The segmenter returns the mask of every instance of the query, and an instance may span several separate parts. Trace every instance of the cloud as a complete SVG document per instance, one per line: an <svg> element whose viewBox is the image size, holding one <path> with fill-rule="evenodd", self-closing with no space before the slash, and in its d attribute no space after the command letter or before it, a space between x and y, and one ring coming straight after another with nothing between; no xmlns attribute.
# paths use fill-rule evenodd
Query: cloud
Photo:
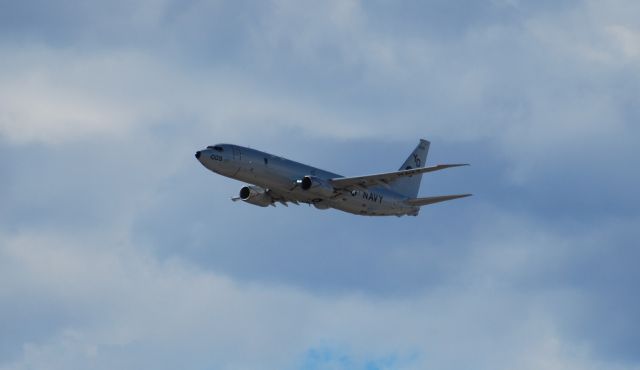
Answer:
<svg viewBox="0 0 640 370"><path fill-rule="evenodd" d="M507 7L498 4L482 7L483 13L472 17L460 10L454 18L445 17L435 28L422 19L446 8L453 12L456 7L435 2L404 7L398 6L326 3L313 10L304 5L280 6L266 16L263 35L253 42L262 60L269 66L269 72L296 77L288 80L291 88L324 100L336 109L365 112L361 121L367 122L367 132L375 137L403 137L409 133L424 132L437 141L492 139L515 168L511 175L514 182L528 181L545 166L552 166L558 156L591 156L588 160L597 161L596 152L588 149L600 145L610 146L619 138L635 131L636 112L628 108L637 89L627 82L629 76L638 76L631 50L635 24L619 11L633 5L623 1L614 9L592 2L571 2L572 6L522 3ZM457 30L445 38L443 22ZM618 146L624 158L631 144L626 142ZM396 22L389 15L402 15L403 22ZM592 55L605 55L605 63ZM272 62L274 51L279 58Z"/></svg>
<svg viewBox="0 0 640 370"><path fill-rule="evenodd" d="M155 256L153 245L132 245L110 230L73 237L40 231L2 236L3 281L12 281L3 288L2 301L18 303L20 310L4 305L3 328L16 328L5 332L5 349L13 352L6 368L40 367L55 368L106 367L117 363L121 369L138 366L175 367L188 358L193 367L268 368L296 367L296 360L314 348L325 346L352 359L353 366L400 353L401 358L417 352L418 357L398 368L421 368L429 365L447 368L461 368L477 362L491 364L493 368L555 366L559 368L617 368L609 362L601 362L598 349L612 344L633 343L634 326L608 331L607 311L601 311L597 303L603 296L599 284L605 289L611 285L597 276L585 281L582 271L598 269L603 278L619 268L620 259L630 258L626 240L609 249L602 243L621 231L617 226L599 237L587 234L571 241L543 230L528 231L531 222L515 222L513 215L493 215L490 220L501 220L491 228L478 225L478 230L469 237L476 242L459 260L434 255L439 264L449 264L450 270L440 279L405 297L361 295L358 291L320 294L312 287L303 290L281 283L267 282L263 279L237 280L183 260L181 251L164 260ZM627 325L637 310L637 302L626 300L618 316ZM389 251L408 253L408 257L425 261L418 251L388 244ZM388 279L399 279L379 266L365 275L381 274ZM620 276L630 283L619 292L633 291L633 275ZM8 323L29 321L32 333ZM510 357L497 349L509 347ZM594 324L592 328L582 326L585 320ZM620 299L619 293L612 292L611 299ZM603 265L603 255L610 261Z"/></svg>
<svg viewBox="0 0 640 370"><path fill-rule="evenodd" d="M450 280L435 289L400 299L374 298L358 294L320 295L279 284L245 283L197 267L179 258L160 260L145 247L90 234L77 237L38 232L2 236L3 279L12 278L11 289L2 288L4 302L20 302L34 325L58 322L47 335L37 332L23 338L22 344L6 340L26 335L21 331L3 333L3 342L11 343L12 355L3 368L14 369L43 366L47 368L77 368L89 366L96 368L150 366L156 368L173 368L188 359L191 367L248 368L313 368L319 359L309 355L324 347L339 358L352 358L347 364L335 363L336 368L364 368L367 363L389 368L460 368L476 363L496 368L510 368L517 364L523 368L617 368L598 361L589 342L579 345L564 330L556 315L578 303L570 287L537 290L517 286L523 272L518 266L527 259L506 257L503 267L496 267L492 253L505 254L502 247L481 242L485 250L476 250L481 260L491 261L492 266L462 261L458 268L469 273ZM3 310L2 321L9 320L18 312ZM525 253L528 249L523 245L505 243ZM549 243L549 251L557 247L558 243ZM334 363L333 354L325 362ZM506 354L498 348L510 348Z"/></svg>
<svg viewBox="0 0 640 370"><path fill-rule="evenodd" d="M119 83L137 73L137 83L146 80L148 76L140 76L139 71L144 71L148 65L134 53L115 53L99 55L91 55L47 48L37 47L16 49L5 48L1 51L4 57L1 75L3 82L0 92L2 99L2 117L0 121L0 133L9 141L21 144L35 142L57 144L95 137L106 136L120 137L131 132L135 126L153 119L152 111L162 114L161 107L144 98L132 101L136 90L142 91L133 85Z"/></svg>
<svg viewBox="0 0 640 370"><path fill-rule="evenodd" d="M123 51L104 54L88 54L45 48L25 50L6 49L1 53L6 56L1 78L4 82L0 91L3 112L0 118L0 134L12 143L21 144L35 142L59 145L71 141L101 137L119 139L171 123L182 125L185 130L192 130L194 137L201 136L199 132L215 138L223 130L227 139L260 133L292 128L314 135L347 138L366 136L366 129L357 123L346 124L348 116L323 111L318 103L286 94L273 93L258 82L248 81L232 69L221 71L202 69L187 72L178 70L172 65L135 52Z"/></svg>
<svg viewBox="0 0 640 370"><path fill-rule="evenodd" d="M150 1L100 4L15 3L0 15L0 139L0 299L0 368L339 368L486 368L631 369L636 367L639 299L635 299L639 177L630 164L637 155L637 22L634 1L577 1L549 2L501 1L461 5L443 1L396 3L355 1L242 3ZM263 209L227 201L241 184L209 174L192 157L201 146L227 141L251 146L351 176L396 168L421 135L433 141L429 163L469 161L472 167L424 178L423 194L474 191L475 198L425 209L418 218L371 219L301 207Z"/></svg>

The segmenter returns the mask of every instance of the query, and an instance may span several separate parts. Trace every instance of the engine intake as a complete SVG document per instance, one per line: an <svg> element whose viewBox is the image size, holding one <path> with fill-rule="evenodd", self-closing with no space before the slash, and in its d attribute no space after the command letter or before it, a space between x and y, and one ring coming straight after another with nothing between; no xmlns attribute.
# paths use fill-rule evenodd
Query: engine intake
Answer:
<svg viewBox="0 0 640 370"><path fill-rule="evenodd" d="M302 180L301 184L301 188L304 190L308 190L312 187L313 183L313 181L310 176L305 176Z"/></svg>
<svg viewBox="0 0 640 370"><path fill-rule="evenodd" d="M300 185L302 190L307 191L317 196L322 197L328 198L334 196L335 190L333 186L326 180L317 177L311 176L305 176L301 181Z"/></svg>

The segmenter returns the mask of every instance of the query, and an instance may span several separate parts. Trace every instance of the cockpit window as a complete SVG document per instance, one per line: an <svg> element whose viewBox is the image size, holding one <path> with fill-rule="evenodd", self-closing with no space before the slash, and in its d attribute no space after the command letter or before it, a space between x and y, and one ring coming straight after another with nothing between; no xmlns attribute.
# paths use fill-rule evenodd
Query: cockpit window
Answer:
<svg viewBox="0 0 640 370"><path fill-rule="evenodd" d="M223 147L219 146L209 146L206 148L215 150L219 152L223 152L224 151Z"/></svg>

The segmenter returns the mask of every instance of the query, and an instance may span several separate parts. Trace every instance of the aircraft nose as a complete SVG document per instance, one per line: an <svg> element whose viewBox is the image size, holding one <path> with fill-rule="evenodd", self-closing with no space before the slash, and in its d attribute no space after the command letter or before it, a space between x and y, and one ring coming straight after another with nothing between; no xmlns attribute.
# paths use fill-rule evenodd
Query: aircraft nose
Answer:
<svg viewBox="0 0 640 370"><path fill-rule="evenodd" d="M198 150L195 154L195 158L198 159L200 158L201 154L200 150L199 152Z"/></svg>

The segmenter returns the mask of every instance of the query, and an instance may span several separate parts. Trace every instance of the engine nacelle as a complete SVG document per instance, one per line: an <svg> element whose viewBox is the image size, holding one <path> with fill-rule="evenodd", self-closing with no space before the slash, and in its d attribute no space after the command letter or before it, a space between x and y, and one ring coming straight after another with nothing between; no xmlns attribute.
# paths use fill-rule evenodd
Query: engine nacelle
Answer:
<svg viewBox="0 0 640 370"><path fill-rule="evenodd" d="M240 199L248 203L262 207L266 207L273 203L272 197L267 194L266 190L258 186L245 186L240 189L239 195Z"/></svg>
<svg viewBox="0 0 640 370"><path fill-rule="evenodd" d="M300 185L302 189L320 197L329 198L335 195L335 190L333 186L326 180L317 177L309 176L305 176L301 181Z"/></svg>

